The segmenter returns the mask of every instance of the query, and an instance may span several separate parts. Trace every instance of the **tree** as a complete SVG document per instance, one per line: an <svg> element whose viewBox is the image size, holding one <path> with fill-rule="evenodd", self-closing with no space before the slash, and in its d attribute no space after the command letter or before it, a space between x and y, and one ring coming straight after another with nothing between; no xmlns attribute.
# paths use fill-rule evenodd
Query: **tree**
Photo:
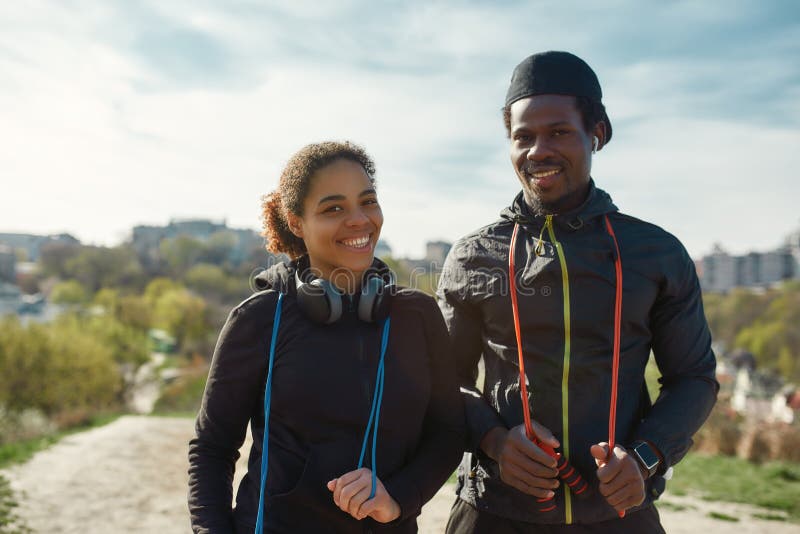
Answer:
<svg viewBox="0 0 800 534"><path fill-rule="evenodd" d="M165 293L169 291L182 288L181 284L171 279L163 277L157 277L150 281L145 288L144 293L144 297L152 307L154 306L158 299Z"/></svg>
<svg viewBox="0 0 800 534"><path fill-rule="evenodd" d="M62 279L70 278L66 271L67 262L79 254L82 247L76 244L71 244L59 242L52 242L41 246L39 263L45 276L55 276Z"/></svg>
<svg viewBox="0 0 800 534"><path fill-rule="evenodd" d="M115 248L97 247L84 247L81 253L67 262L68 272L72 277L81 281L94 292L104 287L111 287L140 288L143 272L137 256L132 248L125 246L113 247Z"/></svg>
<svg viewBox="0 0 800 534"><path fill-rule="evenodd" d="M239 277L227 275L223 269L216 265L201 263L192 267L185 275L186 285L204 297L213 299L217 301L231 303L240 301L245 298L250 292L247 281Z"/></svg>
<svg viewBox="0 0 800 534"><path fill-rule="evenodd" d="M67 280L56 284L50 294L50 299L53 303L73 306L86 304L89 300L89 295L87 290L81 283L76 280Z"/></svg>
<svg viewBox="0 0 800 534"><path fill-rule="evenodd" d="M162 328L175 337L180 346L186 342L201 340L209 334L209 327L206 316L206 304L204 300L193 295L184 288L169 290L160 295L156 301L153 313L153 323L155 327Z"/></svg>
<svg viewBox="0 0 800 534"><path fill-rule="evenodd" d="M160 255L162 259L167 265L170 274L176 277L182 277L187 270L201 259L205 251L202 243L195 239L184 235L173 238L164 240L159 244Z"/></svg>
<svg viewBox="0 0 800 534"><path fill-rule="evenodd" d="M707 313L714 337L718 341L722 341L728 349L743 348L753 353L759 366L777 371L786 379L800 381L800 366L796 363L800 354L800 308L800 282L789 282L760 294L741 290L735 291L725 297L704 298L707 304Z"/></svg>
<svg viewBox="0 0 800 534"><path fill-rule="evenodd" d="M230 262L237 243L236 235L229 231L218 231L211 235L205 245L205 249L202 258L204 262L218 265L222 265Z"/></svg>

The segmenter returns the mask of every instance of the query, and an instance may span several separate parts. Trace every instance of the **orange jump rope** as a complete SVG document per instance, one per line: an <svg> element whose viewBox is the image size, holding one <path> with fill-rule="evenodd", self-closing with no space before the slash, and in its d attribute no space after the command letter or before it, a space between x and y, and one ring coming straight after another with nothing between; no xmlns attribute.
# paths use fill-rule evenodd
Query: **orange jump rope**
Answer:
<svg viewBox="0 0 800 534"><path fill-rule="evenodd" d="M557 461L558 477L577 495L583 495L589 486L580 474L561 453L539 440L532 428L525 373L515 275L516 273L514 259L519 225L515 224L511 238L509 257L509 279L514 326L517 344L520 379L520 390L525 428L527 437L547 454ZM616 282L613 360L612 365L612 384L609 417L609 458L612 453L615 443L615 430L618 387L622 299L622 269L618 243L608 217L605 217L606 227L615 244L615 268ZM549 512L555 510L554 496L547 498L538 498L539 512ZM619 512L620 517L624 517L624 512Z"/></svg>

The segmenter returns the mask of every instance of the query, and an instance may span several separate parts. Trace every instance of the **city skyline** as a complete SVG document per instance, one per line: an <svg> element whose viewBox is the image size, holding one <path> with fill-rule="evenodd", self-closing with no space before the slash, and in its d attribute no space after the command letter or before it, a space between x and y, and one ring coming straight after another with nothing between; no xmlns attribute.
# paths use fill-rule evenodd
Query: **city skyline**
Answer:
<svg viewBox="0 0 800 534"><path fill-rule="evenodd" d="M76 238L83 246L108 246L113 247L131 243L135 238L135 229L142 228L165 229L173 225L197 222L220 225L224 231L252 231L260 236L260 229L254 228L228 226L228 222L224 219L216 220L197 216L199 217L170 218L163 224L137 224L127 230L125 237L116 242L104 243L95 243L83 241L70 232L46 233L20 232L8 232L0 227L0 245L3 245L2 236L12 234L41 237L61 237L66 236ZM711 249L696 256L692 256L693 260L699 261L706 257L718 254L746 255L744 254L773 252L787 246L790 239L800 235L800 220L795 227L784 233L775 246L769 246L765 248L756 248L745 243L739 248L733 250L718 242L712 243ZM387 248L392 252L392 257L409 259L416 258L424 258L426 254L426 249L429 245L443 243L451 246L455 241L436 239L426 239L421 245L421 252L414 255L401 256L396 253L392 241L381 235L379 248Z"/></svg>
<svg viewBox="0 0 800 534"><path fill-rule="evenodd" d="M732 253L772 249L799 226L800 185L794 175L800 161L800 7L792 2L640 2L616 0L597 7L578 2L452 2L375 5L355 0L320 6L312 3L190 1L121 3L43 1L0 5L0 170L2 177L0 231L45 234L67 232L87 244L113 245L125 240L134 225L163 225L173 218L205 218L259 231L260 197L275 187L280 170L291 154L306 143L326 139L350 139L363 145L376 161L378 190L386 219L383 236L398 256L422 257L426 241L453 240L496 219L518 191L499 111L512 69L526 54L549 49L567 49L586 59L599 76L615 137L594 159L593 175L623 212L656 223L680 238L695 259L710 253L715 242Z"/></svg>

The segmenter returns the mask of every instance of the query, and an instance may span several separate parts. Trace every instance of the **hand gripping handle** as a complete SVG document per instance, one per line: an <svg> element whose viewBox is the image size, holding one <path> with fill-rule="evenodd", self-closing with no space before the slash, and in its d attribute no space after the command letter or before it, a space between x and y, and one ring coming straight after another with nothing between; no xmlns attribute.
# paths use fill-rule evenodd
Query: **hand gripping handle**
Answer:
<svg viewBox="0 0 800 534"><path fill-rule="evenodd" d="M535 445L557 461L558 476L570 489L574 495L583 497L587 495L589 486L582 476L567 460L562 454L557 452L551 447L543 442L534 435L530 438ZM538 512L550 512L556 508L554 500L554 496L547 498L536 498L539 505Z"/></svg>

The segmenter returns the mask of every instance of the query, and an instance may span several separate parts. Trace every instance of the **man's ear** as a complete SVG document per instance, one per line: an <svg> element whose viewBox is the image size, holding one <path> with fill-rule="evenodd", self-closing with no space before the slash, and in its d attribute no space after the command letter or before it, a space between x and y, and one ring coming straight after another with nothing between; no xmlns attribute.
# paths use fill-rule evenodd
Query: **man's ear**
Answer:
<svg viewBox="0 0 800 534"><path fill-rule="evenodd" d="M298 216L290 212L287 215L287 224L291 232L297 237L303 239L303 230L302 219Z"/></svg>
<svg viewBox="0 0 800 534"><path fill-rule="evenodd" d="M592 135L598 138L597 148L596 150L598 151L602 149L606 143L606 126L604 121L599 121L595 126L592 132Z"/></svg>

